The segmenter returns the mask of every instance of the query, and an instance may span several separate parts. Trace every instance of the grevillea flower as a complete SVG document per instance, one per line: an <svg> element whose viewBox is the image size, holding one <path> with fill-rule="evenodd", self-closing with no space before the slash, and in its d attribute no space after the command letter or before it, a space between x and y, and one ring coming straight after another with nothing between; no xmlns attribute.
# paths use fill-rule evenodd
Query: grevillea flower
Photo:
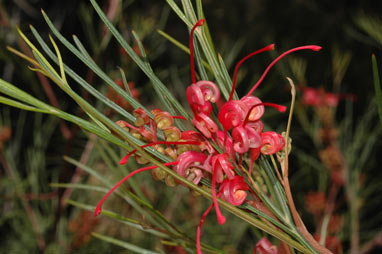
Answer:
<svg viewBox="0 0 382 254"><path fill-rule="evenodd" d="M220 186L219 191L221 194L222 199L231 204L235 206L239 206L240 205L245 201L247 196L247 192L246 192L249 188L244 179L242 176L237 176L237 175L230 179L225 179Z"/></svg>
<svg viewBox="0 0 382 254"><path fill-rule="evenodd" d="M210 117L203 113L200 113L195 116L195 119L192 120L192 122L197 129L207 138L211 138L213 133L216 133L218 129L217 125L216 124Z"/></svg>
<svg viewBox="0 0 382 254"><path fill-rule="evenodd" d="M147 113L144 109L140 108L138 108L133 111L133 115L137 118L136 119L134 123L136 126L140 127L150 123L150 121L149 117Z"/></svg>
<svg viewBox="0 0 382 254"><path fill-rule="evenodd" d="M313 88L309 87L305 88L304 87L303 94L303 98L302 96L303 102L304 104L312 106L318 106L321 102L320 96L317 90Z"/></svg>
<svg viewBox="0 0 382 254"><path fill-rule="evenodd" d="M284 137L279 134L271 131L268 132L263 132L261 135L261 136L263 143L261 149L261 153L265 155L267 155L274 154L278 152L284 147L285 143Z"/></svg>
<svg viewBox="0 0 382 254"><path fill-rule="evenodd" d="M140 140L148 143L140 147L142 148L149 147L171 158L173 162L163 163L166 167L171 167L177 174L198 185L203 177L211 179L211 190L213 202L203 215L200 221L197 232L197 253L201 254L200 241L201 227L208 213L215 207L218 224L224 224L226 219L220 211L218 197L236 207L246 202L249 188L243 176L243 170L249 160L249 175L255 162L261 154L268 155L278 153L285 145L285 139L279 134L272 131L263 132L264 126L261 119L265 112L266 106L275 108L281 112L285 111L287 107L272 103L262 102L258 97L251 95L264 79L269 70L281 59L290 53L301 50L312 50L317 51L322 47L316 46L304 46L292 49L282 54L270 63L257 82L243 98L233 100L239 66L245 61L256 54L274 49L274 44L269 45L246 56L235 67L231 92L228 101L219 105L213 105L220 100L220 92L217 85L211 81L205 80L196 80L193 45L193 35L197 28L203 25L205 20L201 19L192 27L190 35L190 58L192 83L186 89L187 100L193 114L192 124L195 130L182 130L174 125L174 119L187 120L182 116L175 116L160 109L152 109L153 119L141 108L135 109L133 113L136 119L133 125L123 121L117 121L118 125ZM132 172L113 187L102 199L97 206L95 214L99 214L103 203L110 194L120 185L130 177L140 172L151 170L155 179L164 181L167 185L172 186L179 184L172 176L156 166L147 166ZM267 254L277 254L277 249L265 238L260 240L256 246L255 253ZM133 154L138 163L147 163L140 153L134 150L123 157L120 163L124 165ZM332 105L335 101L329 94L326 100ZM217 116L213 114L212 107L218 108L219 112Z"/></svg>
<svg viewBox="0 0 382 254"><path fill-rule="evenodd" d="M199 152L189 151L181 154L178 158L178 162L177 166L174 167L174 169L178 174L191 181L195 184L198 184L201 179L203 175L202 168L203 170L203 164L206 160L208 156L204 154ZM206 169L204 170L210 171L210 169Z"/></svg>
<svg viewBox="0 0 382 254"><path fill-rule="evenodd" d="M339 100L340 97L337 95L333 93L326 93L324 96L324 101L326 105L330 107L334 107L338 106Z"/></svg>
<svg viewBox="0 0 382 254"><path fill-rule="evenodd" d="M178 127L172 126L171 126L164 129L163 130L163 131L166 141L178 141L181 137L181 132Z"/></svg>
<svg viewBox="0 0 382 254"><path fill-rule="evenodd" d="M167 128L173 125L174 120L171 114L167 112L158 112L154 114L154 120L157 125L158 128L162 130Z"/></svg>
<svg viewBox="0 0 382 254"><path fill-rule="evenodd" d="M259 98L252 96L247 96L249 97L244 97L239 101L241 101L246 104L249 109L248 108L248 112L246 112L246 116L248 113L247 119L248 117L248 121L256 121L260 119L264 113L264 105L263 107L262 102Z"/></svg>
<svg viewBox="0 0 382 254"><path fill-rule="evenodd" d="M249 139L247 133L247 129L241 125L236 127L235 127L232 132L232 137L234 141L234 150L240 154L246 153L248 151L249 147ZM254 131L258 136L259 134Z"/></svg>
<svg viewBox="0 0 382 254"><path fill-rule="evenodd" d="M354 100L354 96L349 94L336 94L327 92L321 88L317 89L310 87L304 87L303 90L302 103L309 106L317 107L321 107L325 106L330 107L337 107L340 99L343 98L347 99Z"/></svg>
<svg viewBox="0 0 382 254"><path fill-rule="evenodd" d="M260 239L256 245L255 249L254 250L254 254L277 254L278 252L277 247L271 244L268 239L264 237L265 238Z"/></svg>
<svg viewBox="0 0 382 254"><path fill-rule="evenodd" d="M264 126L264 125L261 120L256 120L258 121L251 122L247 122L246 125L247 128L251 128L253 129L260 134L261 133L263 132Z"/></svg>
<svg viewBox="0 0 382 254"><path fill-rule="evenodd" d="M228 102L224 104L222 108L220 110L218 116L219 121L222 125L224 129L225 130L229 130L233 127L240 125L243 121L248 111L248 108L244 102L240 101L228 101Z"/></svg>
<svg viewBox="0 0 382 254"><path fill-rule="evenodd" d="M220 145L221 144L224 149L226 153L231 154L232 154L233 150L233 142L231 138L226 135L226 133L220 130L217 131L217 135L218 139Z"/></svg>
<svg viewBox="0 0 382 254"><path fill-rule="evenodd" d="M215 103L219 100L220 96L220 92L218 88L215 83L211 82L212 81L200 80L202 81L198 81L196 84L200 89L203 95L204 99L205 102L209 101L213 103Z"/></svg>
<svg viewBox="0 0 382 254"><path fill-rule="evenodd" d="M250 126L246 125L245 128L247 135L249 146L249 148L259 148L262 144L262 139L260 133L262 132L260 132L256 129ZM260 128L262 127L260 126L254 126Z"/></svg>
<svg viewBox="0 0 382 254"><path fill-rule="evenodd" d="M211 161L212 165L212 170L217 173L216 174L216 182L221 183L224 179L224 175L226 175L231 180L234 176L233 166L232 164L229 160L229 156L226 152L222 154L217 154L212 157Z"/></svg>

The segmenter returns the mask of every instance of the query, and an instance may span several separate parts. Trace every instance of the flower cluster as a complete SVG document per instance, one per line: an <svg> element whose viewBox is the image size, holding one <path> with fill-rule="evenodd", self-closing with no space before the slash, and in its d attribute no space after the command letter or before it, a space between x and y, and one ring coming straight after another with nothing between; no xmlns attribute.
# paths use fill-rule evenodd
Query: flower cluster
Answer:
<svg viewBox="0 0 382 254"><path fill-rule="evenodd" d="M303 95L302 102L306 105L317 107L322 106L335 107L337 106L339 102L340 96L333 93L328 93L321 89L316 89L311 87L307 87L303 89Z"/></svg>
<svg viewBox="0 0 382 254"><path fill-rule="evenodd" d="M281 135L272 131L264 131L264 126L261 120L266 106L275 108L281 112L285 111L286 107L271 103L265 103L252 94L274 64L286 55L295 51L308 49L316 51L320 50L320 46L305 46L292 49L282 54L271 63L260 78L247 95L237 100L233 100L237 72L240 65L246 60L256 54L275 49L273 44L256 51L241 60L237 65L235 69L232 88L229 99L221 106L214 105L220 98L220 92L216 84L207 80L196 81L193 46L193 32L204 23L203 19L197 22L191 31L190 42L191 70L192 84L187 87L186 94L189 105L193 113L192 124L196 129L182 131L174 125L174 119L187 120L181 116L174 116L167 112L157 109L151 111L154 117L150 118L146 112L140 108L135 109L133 113L136 118L134 125L121 121L116 122L128 131L135 137L148 143L140 147L151 147L173 159L173 162L165 163L163 165L172 167L175 172L195 184L200 184L202 178L210 179L213 202L203 215L197 231L197 249L200 254L200 237L201 227L207 214L215 207L218 223L225 224L225 218L219 208L217 197L235 206L241 205L247 198L248 184L243 176L251 175L253 164L261 154L268 155L277 153L285 146L285 140ZM95 212L97 216L101 211L101 207L106 198L121 184L130 177L142 171L151 170L155 179L164 180L169 187L178 184L171 176L154 166L149 166L137 170L128 175L109 191L99 203ZM133 154L138 163L148 163L134 150L121 159L120 164L125 164ZM213 107L218 109L218 115L213 114ZM163 140L159 140L158 133L163 134Z"/></svg>

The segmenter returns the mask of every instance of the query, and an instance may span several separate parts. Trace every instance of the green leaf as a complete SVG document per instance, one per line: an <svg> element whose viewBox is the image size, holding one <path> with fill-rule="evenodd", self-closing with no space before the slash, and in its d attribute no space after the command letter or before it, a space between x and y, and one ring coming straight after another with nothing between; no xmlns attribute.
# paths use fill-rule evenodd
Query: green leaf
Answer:
<svg viewBox="0 0 382 254"><path fill-rule="evenodd" d="M126 92L113 81L105 72L100 69L100 67L95 64L94 61L89 61L87 56L85 56L78 50L68 41L63 37L61 33L57 30L47 15L42 10L42 13L49 27L53 33L63 45L67 48L86 65L96 74L116 91L119 95L130 103L134 108L141 107L144 109L146 108L138 102L132 97L128 96ZM146 109L148 114L152 117L152 114Z"/></svg>
<svg viewBox="0 0 382 254"><path fill-rule="evenodd" d="M167 234L151 228L150 227L149 225L143 224L138 221L128 218L122 216L114 212L103 209L100 213L105 216L120 222L124 224L129 226L147 233L149 233L158 237L165 238L169 238L169 235ZM69 204L80 208L94 213L95 207L75 201L71 200L67 200L68 205ZM65 184L60 184L61 185L65 186L63 185Z"/></svg>
<svg viewBox="0 0 382 254"><path fill-rule="evenodd" d="M191 29L193 26L193 22L186 18L186 16L181 10L176 3L172 0L166 0L166 1L169 5L174 11L183 22Z"/></svg>
<svg viewBox="0 0 382 254"><path fill-rule="evenodd" d="M42 113L46 113L49 114L50 112L46 110L41 109L34 107L28 105L11 99L1 96L0 97L0 103L1 103L14 107L24 110L36 112Z"/></svg>
<svg viewBox="0 0 382 254"><path fill-rule="evenodd" d="M374 54L372 56L372 62L373 74L375 91L376 97L376 101L379 115L381 126L382 128L382 90L380 81L379 77L379 73L376 58Z"/></svg>
<svg viewBox="0 0 382 254"><path fill-rule="evenodd" d="M26 93L20 89L9 83L1 79L0 80L0 92L1 92L11 97L29 104L36 108L41 109L43 113L51 114L73 123L79 126L85 130L95 134L100 137L105 139L125 149L129 149L129 146L124 142L104 130L100 128L96 125L85 120L62 111L43 102Z"/></svg>
<svg viewBox="0 0 382 254"><path fill-rule="evenodd" d="M78 189L82 189L90 191L94 191L106 193L109 191L107 188L99 186L92 185L86 184L80 184L62 183L52 183L49 185L53 188L69 188Z"/></svg>
<svg viewBox="0 0 382 254"><path fill-rule="evenodd" d="M100 101L102 102L130 121L133 122L135 121L135 117L133 116L125 110L115 103L102 94L94 88L70 68L66 65L64 63L64 67L67 74L71 77L86 90ZM54 62L58 63L58 59L57 58L49 48L48 46L43 40L34 27L31 26L32 33L33 33L36 39L45 52ZM141 106L147 111L148 111L145 107ZM131 95L130 97L135 101ZM131 103L130 100L129 103Z"/></svg>
<svg viewBox="0 0 382 254"><path fill-rule="evenodd" d="M139 57L118 31L108 19L99 6L95 0L89 0L98 14L102 20L120 44L128 54L138 66L149 78L153 85L157 87L161 92L168 100L178 111L181 115L185 117L186 119L191 120L191 118L189 115L177 100L162 82L158 78L146 65ZM164 100L163 103L167 103Z"/></svg>
<svg viewBox="0 0 382 254"><path fill-rule="evenodd" d="M113 244L119 246L135 253L144 254L159 254L159 252L155 252L145 249L142 248L127 242L114 238L97 233L93 232L92 235L94 237Z"/></svg>
<svg viewBox="0 0 382 254"><path fill-rule="evenodd" d="M176 115L176 112L174 108L161 89L156 85L154 85L154 89L163 105L162 106L164 110L169 112L172 115ZM133 36L137 43L142 57L143 58L147 68L152 72L154 72L153 71L149 62L143 45L137 33L133 30L132 32ZM176 123L181 124L181 130L183 131L185 130L184 126L181 121Z"/></svg>
<svg viewBox="0 0 382 254"><path fill-rule="evenodd" d="M130 86L129 88L125 73L123 69L119 67L119 68L121 75L124 87L125 87L125 89L129 96L133 97L132 92L131 94Z"/></svg>
<svg viewBox="0 0 382 254"><path fill-rule="evenodd" d="M190 52L189 47L186 46L174 38L170 35L163 31L159 29L158 28L157 32L166 39L168 40L183 51L188 54L190 54ZM209 65L205 60L202 60L202 62L203 66L209 70L212 73L211 67Z"/></svg>
<svg viewBox="0 0 382 254"><path fill-rule="evenodd" d="M226 89L229 91L233 90L232 89L232 85L233 83L230 77L227 69L223 59L220 54L218 54L218 58L221 69L223 74L223 78L225 79ZM234 91L233 98L233 100L238 100L239 98L236 92L237 91Z"/></svg>

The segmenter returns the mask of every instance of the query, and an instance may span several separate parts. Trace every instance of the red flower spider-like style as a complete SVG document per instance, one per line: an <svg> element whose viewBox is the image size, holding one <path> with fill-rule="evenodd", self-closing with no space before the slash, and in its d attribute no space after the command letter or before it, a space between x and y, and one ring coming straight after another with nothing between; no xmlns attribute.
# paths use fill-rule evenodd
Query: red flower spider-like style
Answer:
<svg viewBox="0 0 382 254"><path fill-rule="evenodd" d="M142 108L135 109L133 113L136 118L135 124L130 124L124 121L117 122L121 127L128 131L135 137L148 143L140 147L151 147L173 159L174 161L162 164L173 169L176 173L194 183L199 185L202 178L210 179L213 202L203 215L200 221L197 231L197 253L201 253L200 243L201 227L208 213L215 207L218 224L224 224L226 219L219 209L217 197L235 206L239 206L246 201L248 186L246 182L243 161L248 162L250 175L254 163L260 154L267 155L274 154L280 151L285 145L284 138L279 134L271 131L263 132L264 124L260 121L265 111L265 106L272 107L281 112L286 110L285 106L263 102L252 94L264 79L269 70L283 57L293 52L307 49L317 51L322 48L314 45L298 47L285 52L275 59L266 69L258 81L246 95L238 100L232 100L235 89L237 72L241 64L249 58L257 54L274 49L274 44L269 45L246 56L235 66L232 89L228 100L220 107L218 116L212 117L212 104L218 102L220 98L220 91L215 83L205 80L196 81L194 61L193 38L194 31L204 23L204 19L200 19L191 30L190 39L190 56L192 84L187 87L186 94L188 102L193 113L192 123L196 130L187 130L183 132L174 125L174 119L187 120L182 116L174 116L159 109L152 110L153 118L152 120ZM155 166L149 166L137 170L131 173L123 179L106 194L96 207L95 214L101 213L102 204L111 193L120 185L129 178L139 172L151 170L155 179L163 180L168 186L174 186L178 183L169 175ZM125 164L134 153L138 162L144 161L134 149L121 159L120 164ZM258 248L259 250L266 249L266 245L261 242ZM165 140L159 140L158 131L162 132ZM260 253L276 253L264 251ZM224 129L218 129L220 124ZM213 120L218 118L218 123Z"/></svg>

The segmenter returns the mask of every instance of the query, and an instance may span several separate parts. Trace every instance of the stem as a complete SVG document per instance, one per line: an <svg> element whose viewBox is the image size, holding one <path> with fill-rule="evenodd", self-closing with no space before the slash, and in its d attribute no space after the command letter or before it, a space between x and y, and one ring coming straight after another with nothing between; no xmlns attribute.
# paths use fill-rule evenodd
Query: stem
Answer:
<svg viewBox="0 0 382 254"><path fill-rule="evenodd" d="M337 184L334 183L333 182L329 192L328 201L326 205L323 218L321 223L320 236L320 244L324 246L325 246L327 229L329 222L334 210L335 206L335 202L339 187Z"/></svg>
<svg viewBox="0 0 382 254"><path fill-rule="evenodd" d="M297 227L297 228L300 232L313 247L321 254L333 254L333 253L318 243L309 232L306 228L303 222L296 209L292 195L290 188L288 176L283 181L286 194L286 195L292 215ZM287 156L286 158L285 162L286 160L287 162Z"/></svg>
<svg viewBox="0 0 382 254"><path fill-rule="evenodd" d="M358 185L352 181L351 180L349 175L350 173L347 167L345 167L346 177L345 189L346 195L348 202L349 207L350 205L350 231L351 239L350 237L351 243L350 250L349 254L358 254L359 252L359 240L360 242L359 233L360 226L359 223L359 217L358 213L359 207L359 201L356 195L355 185Z"/></svg>
<svg viewBox="0 0 382 254"><path fill-rule="evenodd" d="M300 216L297 211L293 198L290 187L288 173L289 173L288 169L289 165L288 156L288 144L290 129L295 101L296 90L292 80L289 78L287 78L291 86L292 101L291 106L288 122L286 135L285 153L284 163L280 163L282 168L283 178L283 184L286 195L292 215L297 228L300 232L311 245L321 254L334 254L324 247L319 244L313 237L306 228Z"/></svg>

